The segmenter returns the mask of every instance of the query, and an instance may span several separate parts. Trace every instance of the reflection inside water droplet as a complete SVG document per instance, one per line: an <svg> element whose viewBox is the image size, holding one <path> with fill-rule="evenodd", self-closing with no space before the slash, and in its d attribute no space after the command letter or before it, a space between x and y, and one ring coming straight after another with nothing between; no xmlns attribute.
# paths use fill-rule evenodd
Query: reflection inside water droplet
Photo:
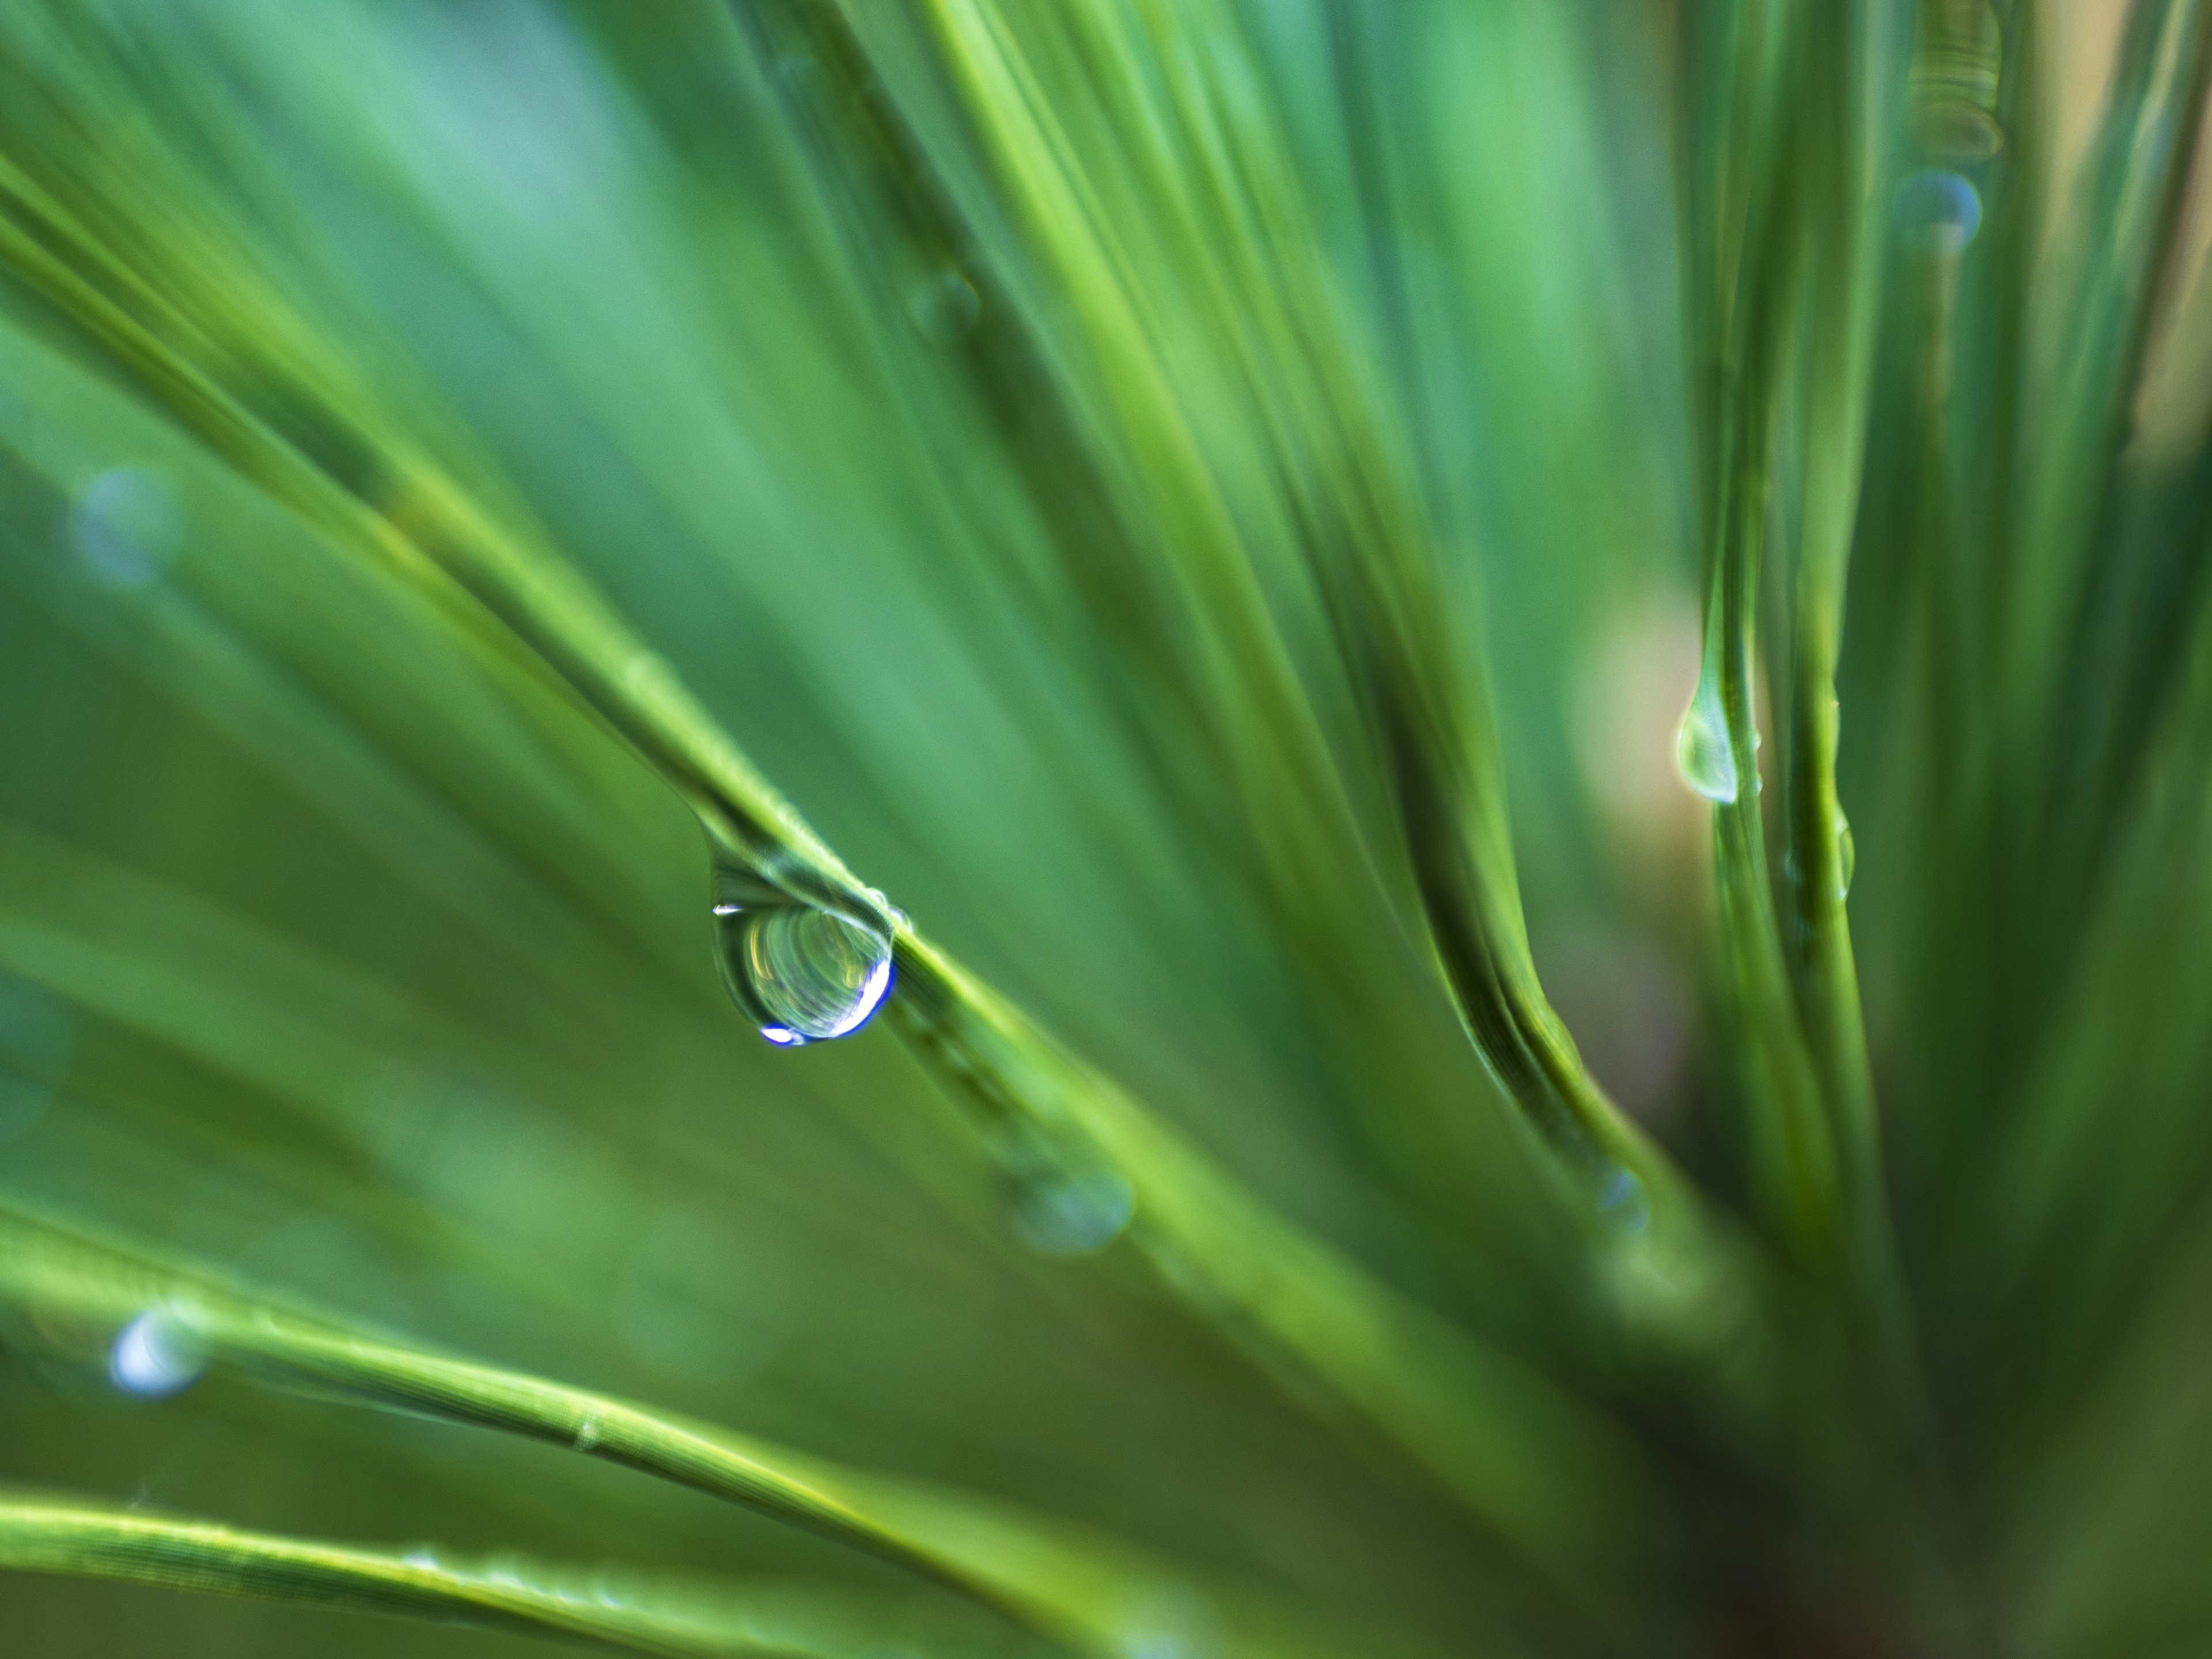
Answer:
<svg viewBox="0 0 2212 1659"><path fill-rule="evenodd" d="M724 980L738 1005L757 1021L763 1037L779 1047L796 1047L847 1036L867 1021L887 995L892 979L892 942L889 921L857 902L846 909L808 902L746 872L723 867L716 872L714 906Z"/></svg>

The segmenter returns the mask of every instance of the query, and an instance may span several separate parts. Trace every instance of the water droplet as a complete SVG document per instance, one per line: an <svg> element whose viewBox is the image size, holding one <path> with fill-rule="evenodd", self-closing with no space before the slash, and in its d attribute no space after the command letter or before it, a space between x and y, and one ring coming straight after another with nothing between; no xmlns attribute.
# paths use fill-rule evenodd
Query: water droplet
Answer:
<svg viewBox="0 0 2212 1659"><path fill-rule="evenodd" d="M846 1036L867 1021L888 994L892 977L892 939L890 921L859 900L843 907L807 902L757 877L726 867L716 872L714 906L725 981L738 1006L758 1022L763 1038L782 1048Z"/></svg>
<svg viewBox="0 0 2212 1659"><path fill-rule="evenodd" d="M424 1571L441 1571L441 1565L434 1549L427 1545L415 1545L406 1549L399 1558L402 1564L409 1567Z"/></svg>
<svg viewBox="0 0 2212 1659"><path fill-rule="evenodd" d="M108 586L127 589L143 587L156 580L175 556L181 531L181 516L170 489L161 475L142 468L114 468L94 477L80 491L70 512L70 533L76 550L94 578Z"/></svg>
<svg viewBox="0 0 2212 1659"><path fill-rule="evenodd" d="M974 287L958 270L948 266L911 285L907 296L908 312L915 327L926 338L937 344L949 344L961 338L973 327L980 313L981 301Z"/></svg>
<svg viewBox="0 0 2212 1659"><path fill-rule="evenodd" d="M1075 1170L1041 1166L1013 1174L1008 1201L1009 1224L1024 1244L1041 1255L1060 1259L1092 1255L1106 1249L1125 1229L1134 1212L1134 1196L1127 1181L1115 1171L1098 1169Z"/></svg>
<svg viewBox="0 0 2212 1659"><path fill-rule="evenodd" d="M1639 1178L1625 1168L1615 1167L1601 1188L1598 1198L1599 1207L1611 1224L1627 1232L1642 1232L1649 1226L1650 1207L1646 1190Z"/></svg>
<svg viewBox="0 0 2212 1659"><path fill-rule="evenodd" d="M1971 183L1957 173L1942 169L1926 169L1908 176L1899 186L1895 204L1899 223L1905 234L1936 253L1955 254L1970 244L1978 232L1983 212L1978 195Z"/></svg>
<svg viewBox="0 0 2212 1659"><path fill-rule="evenodd" d="M600 1435L600 1422L596 1411L586 1413L579 1424L574 1437L574 1448L580 1452L590 1452L599 1444Z"/></svg>
<svg viewBox="0 0 2212 1659"><path fill-rule="evenodd" d="M1698 794L1717 803L1733 803L1738 796L1738 774L1716 677L1705 673L1701 678L1679 726L1676 738L1676 768L1685 783Z"/></svg>
<svg viewBox="0 0 2212 1659"><path fill-rule="evenodd" d="M1847 896L1855 872L1856 856L1855 838L1848 820L1839 806L1836 813L1836 851L1838 876L1835 896L1839 902Z"/></svg>
<svg viewBox="0 0 2212 1659"><path fill-rule="evenodd" d="M118 1333L109 1352L108 1370L111 1381L121 1390L149 1399L171 1395L194 1382L205 1369L206 1358L204 1348L191 1330L171 1312L154 1309L136 1317Z"/></svg>
<svg viewBox="0 0 2212 1659"><path fill-rule="evenodd" d="M1163 1585L1148 1589L1132 1598L1121 1620L1113 1644L1121 1659L1208 1659L1222 1649L1218 1617L1208 1604L1188 1590Z"/></svg>

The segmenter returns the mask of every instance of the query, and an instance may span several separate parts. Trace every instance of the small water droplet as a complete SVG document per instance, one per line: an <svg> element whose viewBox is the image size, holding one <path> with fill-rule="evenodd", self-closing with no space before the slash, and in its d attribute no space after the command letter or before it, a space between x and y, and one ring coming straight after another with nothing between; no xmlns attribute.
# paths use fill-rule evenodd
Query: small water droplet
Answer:
<svg viewBox="0 0 2212 1659"><path fill-rule="evenodd" d="M600 1435L600 1423L596 1412L585 1414L577 1428L574 1438L574 1448L580 1452L590 1452L598 1445Z"/></svg>
<svg viewBox="0 0 2212 1659"><path fill-rule="evenodd" d="M205 1369L206 1355L195 1334L170 1311L158 1309L142 1314L124 1327L111 1346L108 1362L109 1378L118 1389L146 1398L161 1398L175 1394L196 1380Z"/></svg>
<svg viewBox="0 0 2212 1659"><path fill-rule="evenodd" d="M1127 1181L1115 1171L1097 1169L1071 1170L1042 1165L1012 1174L1008 1200L1009 1222L1018 1239L1038 1254L1059 1259L1092 1255L1106 1249L1125 1229L1134 1212L1134 1196Z"/></svg>
<svg viewBox="0 0 2212 1659"><path fill-rule="evenodd" d="M1855 839L1848 819L1838 806L1836 814L1836 849L1838 876L1835 896L1839 902L1847 896L1855 872L1856 856Z"/></svg>
<svg viewBox="0 0 2212 1659"><path fill-rule="evenodd" d="M1114 1646L1121 1659L1210 1659L1223 1648L1218 1617L1207 1603L1185 1589L1160 1585L1146 1589L1131 1599L1114 1634Z"/></svg>
<svg viewBox="0 0 2212 1659"><path fill-rule="evenodd" d="M859 902L844 908L807 902L747 872L725 868L717 871L713 914L716 921L725 982L739 1006L757 1021L763 1038L781 1048L846 1036L863 1025L885 1000L892 980L892 939L889 921Z"/></svg>
<svg viewBox="0 0 2212 1659"><path fill-rule="evenodd" d="M108 586L126 589L143 588L156 580L175 556L181 532L180 513L167 482L155 471L124 466L102 472L82 487L70 509L70 532L76 550L94 578Z"/></svg>
<svg viewBox="0 0 2212 1659"><path fill-rule="evenodd" d="M1943 169L1927 169L1909 175L1899 186L1896 200L1898 218L1904 233L1931 251L1947 255L1960 252L1973 240L1981 222L1982 206L1973 185L1959 173Z"/></svg>
<svg viewBox="0 0 2212 1659"><path fill-rule="evenodd" d="M1684 782L1695 793L1717 803L1733 803L1738 796L1738 774L1717 682L1711 675L1703 675L1684 714L1676 735L1676 767Z"/></svg>
<svg viewBox="0 0 2212 1659"><path fill-rule="evenodd" d="M403 1565L415 1569L425 1571L440 1571L441 1565L434 1549L428 1545L415 1545L406 1549L399 1558Z"/></svg>
<svg viewBox="0 0 2212 1659"><path fill-rule="evenodd" d="M883 915L895 929L909 927L909 919L905 912L894 906L880 889L871 887L866 890L868 896Z"/></svg>
<svg viewBox="0 0 2212 1659"><path fill-rule="evenodd" d="M1613 1224L1628 1232L1643 1232L1648 1226L1650 1219L1649 1200L1641 1180L1626 1169L1615 1167L1601 1189L1598 1200L1599 1207Z"/></svg>
<svg viewBox="0 0 2212 1659"><path fill-rule="evenodd" d="M975 288L959 270L947 266L914 283L908 291L907 304L909 316L919 332L935 344L950 344L962 337L973 327L980 313L981 303Z"/></svg>

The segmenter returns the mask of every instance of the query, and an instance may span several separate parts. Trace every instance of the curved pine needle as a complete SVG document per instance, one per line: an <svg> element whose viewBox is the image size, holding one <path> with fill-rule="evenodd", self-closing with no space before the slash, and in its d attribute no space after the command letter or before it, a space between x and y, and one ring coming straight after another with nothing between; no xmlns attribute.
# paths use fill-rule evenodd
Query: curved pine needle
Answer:
<svg viewBox="0 0 2212 1659"><path fill-rule="evenodd" d="M1011 1647L1015 1640L963 1631L956 1645L921 1640L902 1609L856 1608L854 1592L842 1586L833 1595L775 1583L738 1585L678 1583L624 1568L554 1565L507 1553L474 1559L418 1546L382 1550L262 1533L142 1510L121 1510L63 1495L0 1489L0 1571L86 1577L172 1589L290 1602L325 1609L383 1613L566 1638L616 1650L685 1659L861 1659L895 1638L903 1651L963 1654Z"/></svg>
<svg viewBox="0 0 2212 1659"><path fill-rule="evenodd" d="M1799 1021L1771 882L1759 798L1755 623L1771 510L1778 432L1788 383L1795 296L1804 274L1796 220L1801 80L1821 72L1808 61L1808 25L1796 16L1737 12L1717 29L1712 58L1727 67L1716 123L1686 164L1694 198L1691 331L1700 355L1703 534L1705 544L1704 669L1689 718L1717 727L1705 735L1726 755L1711 782L1723 982L1742 1041L1737 1057L1753 1207L1769 1231L1800 1262L1826 1267L1838 1247L1837 1155L1813 1057Z"/></svg>
<svg viewBox="0 0 2212 1659"><path fill-rule="evenodd" d="M1459 667L1432 554L1372 392L1356 368L1311 250L1318 239L1280 159L1289 147L1268 123L1235 20L1218 6L1136 9L1084 4L1060 20L1091 48L1105 106L1125 113L1124 147L1144 155L1181 234L1170 240L1255 422L1271 440L1272 481L1286 501L1287 529L1322 597L1346 674L1366 712L1431 956L1472 1042L1539 1140L1592 1201L1625 1164L1647 1181L1654 1218L1663 1224L1697 1200L1666 1158L1595 1087L1538 982L1526 936L1485 690ZM1115 222L1053 111L1024 39L1042 21L975 0L942 0L932 9L939 37L1018 210L1069 299L1107 386L1111 411L1161 501L1193 503L1180 559L1239 572L1259 562L1222 497L1176 385L1174 347L1151 321L1120 252L1129 226ZM1243 678L1270 684L1279 725L1301 732L1313 720L1281 651L1252 650ZM1273 630L1251 587L1208 586L1209 611L1238 610L1258 638ZM1188 64L1156 95L1141 84L1145 64Z"/></svg>
<svg viewBox="0 0 2212 1659"><path fill-rule="evenodd" d="M971 1496L883 1478L647 1407L347 1328L150 1260L58 1221L0 1209L0 1301L101 1347L134 1320L150 1316L194 1363L220 1366L268 1385L544 1441L737 1503L906 1566L1006 1615L1052 1640L1116 1653L1129 1607L1191 1597L1192 1592L1125 1546Z"/></svg>

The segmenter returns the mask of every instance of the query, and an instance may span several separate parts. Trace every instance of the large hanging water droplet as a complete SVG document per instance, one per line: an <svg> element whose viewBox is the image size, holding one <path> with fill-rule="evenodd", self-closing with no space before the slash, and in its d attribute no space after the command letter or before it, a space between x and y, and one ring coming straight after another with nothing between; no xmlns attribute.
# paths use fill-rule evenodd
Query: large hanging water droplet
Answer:
<svg viewBox="0 0 2212 1659"><path fill-rule="evenodd" d="M1703 675L1676 732L1676 767L1685 783L1698 794L1717 803L1733 803L1738 796L1738 773L1717 684L1711 675Z"/></svg>
<svg viewBox="0 0 2212 1659"><path fill-rule="evenodd" d="M781 1047L793 1047L847 1036L866 1023L887 996L893 975L890 924L858 902L847 906L810 902L742 872L718 870L713 912L718 925L720 953L726 984L739 1006L757 1021L763 1038Z"/></svg>

